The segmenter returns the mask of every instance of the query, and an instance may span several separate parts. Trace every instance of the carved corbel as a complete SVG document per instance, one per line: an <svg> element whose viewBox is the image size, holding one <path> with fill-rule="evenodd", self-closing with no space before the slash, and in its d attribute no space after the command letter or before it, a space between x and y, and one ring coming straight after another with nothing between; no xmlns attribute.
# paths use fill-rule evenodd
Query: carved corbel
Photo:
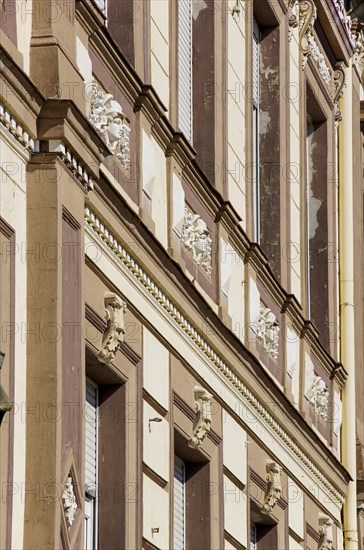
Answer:
<svg viewBox="0 0 364 550"><path fill-rule="evenodd" d="M356 67L362 81L364 80L364 24L359 22L357 18L352 21L351 35L354 48L353 62Z"/></svg>
<svg viewBox="0 0 364 550"><path fill-rule="evenodd" d="M260 511L266 514L270 514L277 502L281 495L282 490L281 485L281 475L282 469L277 463L273 462L266 462L267 479L268 487L264 497L264 503Z"/></svg>
<svg viewBox="0 0 364 550"><path fill-rule="evenodd" d="M123 342L123 338L125 333L124 316L126 309L126 303L120 299L120 297L114 293L110 292L106 292L104 297L105 303L105 313L107 324L107 328L103 337L102 346L98 356L99 361L103 363L109 363L114 360L117 351L120 343Z"/></svg>
<svg viewBox="0 0 364 550"><path fill-rule="evenodd" d="M331 550L332 548L333 537L332 534L332 527L333 523L330 517L324 514L319 514L319 532L320 538L318 544L318 550Z"/></svg>
<svg viewBox="0 0 364 550"><path fill-rule="evenodd" d="M194 388L196 417L193 428L193 435L187 444L192 448L198 449L202 444L205 437L211 426L212 417L211 416L211 407L212 395L203 388L196 385Z"/></svg>
<svg viewBox="0 0 364 550"><path fill-rule="evenodd" d="M333 102L335 106L335 120L337 124L342 119L342 115L339 109L339 103L340 99L343 95L346 84L345 71L345 66L343 62L338 62L335 68L335 71L333 75L333 84L334 88L332 98L333 98Z"/></svg>
<svg viewBox="0 0 364 550"><path fill-rule="evenodd" d="M299 5L299 27L300 25L299 41L300 49L303 55L303 59L302 63L304 68L306 65L308 57L311 52L311 46L310 37L312 33L313 26L317 16L317 11L315 6L313 0L301 0L298 5Z"/></svg>

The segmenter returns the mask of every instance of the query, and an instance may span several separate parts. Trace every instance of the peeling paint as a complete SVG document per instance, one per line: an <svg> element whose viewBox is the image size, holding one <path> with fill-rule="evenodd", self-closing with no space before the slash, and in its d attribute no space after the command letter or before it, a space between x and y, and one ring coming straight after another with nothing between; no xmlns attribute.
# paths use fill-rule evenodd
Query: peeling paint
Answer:
<svg viewBox="0 0 364 550"><path fill-rule="evenodd" d="M314 238L317 229L319 225L318 222L317 215L323 201L313 197L312 192L311 190L310 195L309 218L309 238L310 240Z"/></svg>
<svg viewBox="0 0 364 550"><path fill-rule="evenodd" d="M262 111L262 109L259 113L259 130L260 134L264 135L268 132L271 120L270 116L268 111Z"/></svg>
<svg viewBox="0 0 364 550"><path fill-rule="evenodd" d="M207 4L205 0L193 0L192 5L192 16L195 21L198 17L201 11L207 8Z"/></svg>

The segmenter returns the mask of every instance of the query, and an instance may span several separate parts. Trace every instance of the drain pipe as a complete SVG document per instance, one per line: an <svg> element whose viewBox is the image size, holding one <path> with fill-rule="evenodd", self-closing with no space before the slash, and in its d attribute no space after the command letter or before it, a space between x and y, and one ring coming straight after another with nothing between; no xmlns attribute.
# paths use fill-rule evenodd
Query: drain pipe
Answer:
<svg viewBox="0 0 364 550"><path fill-rule="evenodd" d="M352 60L346 70L347 85L341 102L342 120L339 124L339 246L340 268L340 348L341 362L348 373L348 377L342 392L343 408L342 437L342 462L354 481L349 482L347 495L344 505L344 544L345 550L358 550L356 475L356 428L355 383L355 330L354 307L354 231L353 208L353 137L352 133L353 111Z"/></svg>

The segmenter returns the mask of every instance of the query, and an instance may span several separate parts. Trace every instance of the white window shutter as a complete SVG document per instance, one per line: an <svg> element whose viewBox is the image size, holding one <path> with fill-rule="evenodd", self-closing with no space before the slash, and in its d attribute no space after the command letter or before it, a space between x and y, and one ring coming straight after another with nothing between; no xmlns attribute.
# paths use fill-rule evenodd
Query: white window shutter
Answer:
<svg viewBox="0 0 364 550"><path fill-rule="evenodd" d="M175 456L174 475L174 506L173 510L174 514L174 526L173 537L174 541L173 550L185 550L186 546L185 529L185 465L183 461L176 457Z"/></svg>
<svg viewBox="0 0 364 550"><path fill-rule="evenodd" d="M85 423L85 435L86 439L85 450L85 475L86 491L94 497L97 483L97 426L97 408L98 404L97 387L87 381L86 390Z"/></svg>
<svg viewBox="0 0 364 550"><path fill-rule="evenodd" d="M253 523L251 523L250 528L250 550L256 550L257 548L257 532L256 525Z"/></svg>
<svg viewBox="0 0 364 550"><path fill-rule="evenodd" d="M192 72L192 0L178 0L178 95L178 122L179 128L185 135L190 142L192 142L193 116L193 93Z"/></svg>
<svg viewBox="0 0 364 550"><path fill-rule="evenodd" d="M260 83L259 80L259 76L260 68L259 70L260 60L260 47L259 43L260 39L260 34L259 27L256 21L254 19L253 28L253 61L252 65L253 69L253 100L255 108L259 108L259 87Z"/></svg>

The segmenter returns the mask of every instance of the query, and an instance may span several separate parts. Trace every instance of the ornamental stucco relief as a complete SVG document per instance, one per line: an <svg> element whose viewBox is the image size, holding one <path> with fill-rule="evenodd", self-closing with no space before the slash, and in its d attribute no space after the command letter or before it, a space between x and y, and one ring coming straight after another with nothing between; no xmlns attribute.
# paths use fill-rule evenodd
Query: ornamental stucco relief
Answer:
<svg viewBox="0 0 364 550"><path fill-rule="evenodd" d="M331 550L333 541L332 527L333 523L330 517L320 513L319 520L319 533L320 537L318 545L318 550Z"/></svg>
<svg viewBox="0 0 364 550"><path fill-rule="evenodd" d="M269 515L272 511L281 495L282 490L281 483L281 475L282 469L277 463L273 462L267 462L266 466L268 487L264 497L264 503L261 509L262 512Z"/></svg>
<svg viewBox="0 0 364 550"><path fill-rule="evenodd" d="M186 205L185 212L184 221L181 234L181 240L184 246L190 253L194 262L201 267L206 274L210 275L212 270L212 243L211 234L206 224L199 215L194 213Z"/></svg>
<svg viewBox="0 0 364 550"><path fill-rule="evenodd" d="M127 119L119 102L115 100L113 95L106 92L95 82L92 85L91 92L89 97L91 104L89 119L94 127L102 137L113 154L118 158L125 169L130 169L130 148L129 143L130 129L127 123Z"/></svg>
<svg viewBox="0 0 364 550"><path fill-rule="evenodd" d="M68 528L71 528L73 524L78 507L72 479L71 475L69 475L66 481L64 490L62 494L62 498L66 521Z"/></svg>
<svg viewBox="0 0 364 550"><path fill-rule="evenodd" d="M188 443L189 446L196 449L201 446L206 435L210 429L212 420L211 413L211 407L212 395L203 388L195 385L194 389L196 418L194 424L193 434Z"/></svg>
<svg viewBox="0 0 364 550"><path fill-rule="evenodd" d="M104 297L105 305L105 315L107 323L107 328L103 338L101 350L98 355L99 361L103 363L109 363L114 360L115 356L120 344L123 340L125 332L124 315L126 311L126 303L117 295L111 292L106 292Z"/></svg>
<svg viewBox="0 0 364 550"><path fill-rule="evenodd" d="M308 397L309 401L314 407L315 414L319 416L323 421L327 421L328 416L329 392L326 385L323 379L319 376L315 375L312 385L308 392Z"/></svg>
<svg viewBox="0 0 364 550"><path fill-rule="evenodd" d="M258 340L266 351L270 354L272 358L276 360L278 358L279 338L279 333L280 331L279 324L273 312L262 304L260 306L260 312L257 323L257 329L256 334Z"/></svg>

